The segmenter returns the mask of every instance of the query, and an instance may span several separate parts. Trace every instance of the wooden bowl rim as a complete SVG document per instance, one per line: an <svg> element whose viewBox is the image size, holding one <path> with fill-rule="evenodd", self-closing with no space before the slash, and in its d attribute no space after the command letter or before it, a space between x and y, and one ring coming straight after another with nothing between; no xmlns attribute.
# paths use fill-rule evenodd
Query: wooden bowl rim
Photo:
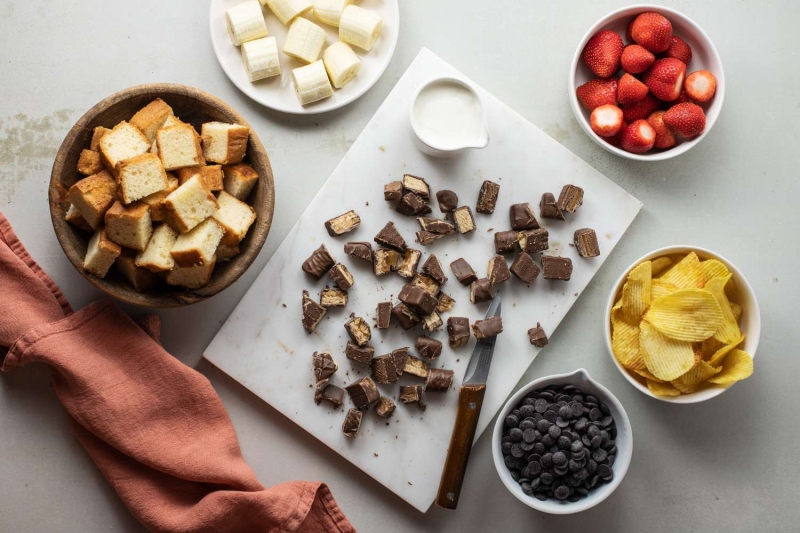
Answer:
<svg viewBox="0 0 800 533"><path fill-rule="evenodd" d="M58 242L68 259L79 273L93 285L108 295L123 302L139 306L158 308L173 308L194 304L212 297L236 282L252 264L266 241L274 215L275 199L274 178L268 154L255 131L245 119L229 105L215 96L200 89L180 84L164 83L150 83L133 86L114 93L100 101L83 114L68 132L59 148L52 167L49 188L49 199L51 220ZM179 289L158 290L156 294L136 292L129 284L124 287L86 273L83 268L83 258L66 246L67 232L77 236L79 230L68 223L62 216L65 191L60 178L68 169L64 167L66 154L86 130L94 128L94 123L100 114L112 106L129 99L141 96L163 97L176 96L193 98L219 110L234 122L250 127L248 154L251 164L256 158L264 161L263 168L257 168L260 178L257 187L263 189L265 209L263 213L258 213L255 224L250 229L252 236L246 249L233 259L237 263L226 269L223 276L215 278L213 272L211 281L203 287L193 290ZM251 197L258 195L256 189Z"/></svg>

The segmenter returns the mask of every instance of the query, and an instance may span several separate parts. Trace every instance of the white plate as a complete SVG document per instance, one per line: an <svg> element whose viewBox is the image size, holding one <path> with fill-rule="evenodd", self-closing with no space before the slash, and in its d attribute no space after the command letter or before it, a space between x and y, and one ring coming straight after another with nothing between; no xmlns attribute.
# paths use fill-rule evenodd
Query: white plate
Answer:
<svg viewBox="0 0 800 533"><path fill-rule="evenodd" d="M295 114L317 114L341 108L360 97L376 83L387 67L395 50L399 32L399 9L397 0L363 0L358 3L360 7L377 12L383 18L383 29L371 51L366 52L356 47L352 48L363 62L359 75L343 88L336 90L332 97L301 107L295 93L291 71L304 64L280 52L282 75L250 83L246 74L239 47L233 45L226 29L225 14L230 7L240 4L244 0L212 0L210 10L210 29L212 44L217 58L226 75L239 89L256 102L275 110ZM288 29L265 5L263 9L269 36L277 37L278 47L282 49ZM304 16L326 30L327 36L326 47L338 41L338 28L326 25L314 18L313 11Z"/></svg>

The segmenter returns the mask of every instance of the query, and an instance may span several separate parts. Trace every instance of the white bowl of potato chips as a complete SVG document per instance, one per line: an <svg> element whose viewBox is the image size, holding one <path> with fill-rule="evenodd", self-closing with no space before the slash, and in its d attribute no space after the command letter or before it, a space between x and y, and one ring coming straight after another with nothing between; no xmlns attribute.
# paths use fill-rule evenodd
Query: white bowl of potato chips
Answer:
<svg viewBox="0 0 800 533"><path fill-rule="evenodd" d="M750 376L761 330L759 307L752 287L741 272L725 258L707 249L689 246L672 246L656 250L640 258L620 276L609 297L605 317L605 338L612 360L629 382L645 394L660 400L676 403L696 403L718 396L734 383Z"/></svg>

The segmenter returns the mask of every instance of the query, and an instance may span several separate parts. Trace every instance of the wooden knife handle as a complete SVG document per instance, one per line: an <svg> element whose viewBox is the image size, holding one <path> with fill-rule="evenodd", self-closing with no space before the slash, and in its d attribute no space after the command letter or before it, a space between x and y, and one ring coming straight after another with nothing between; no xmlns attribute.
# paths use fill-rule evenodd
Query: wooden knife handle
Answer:
<svg viewBox="0 0 800 533"><path fill-rule="evenodd" d="M460 387L457 413L437 496L436 504L447 509L456 509L470 454L475 435L485 393L485 384L478 385L467 385Z"/></svg>

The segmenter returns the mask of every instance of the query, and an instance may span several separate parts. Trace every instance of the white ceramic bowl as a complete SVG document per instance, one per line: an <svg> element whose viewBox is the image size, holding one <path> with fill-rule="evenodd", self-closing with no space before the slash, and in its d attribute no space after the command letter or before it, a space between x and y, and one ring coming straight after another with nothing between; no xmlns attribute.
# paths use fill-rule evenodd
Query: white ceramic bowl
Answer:
<svg viewBox="0 0 800 533"><path fill-rule="evenodd" d="M537 510L552 514L571 514L580 512L595 506L605 500L619 486L627 472L631 461L633 441L630 421L622 405L610 391L592 379L585 369L581 368L571 373L554 375L537 379L524 386L509 399L500 412L492 435L492 451L495 467L504 485L516 498L526 505ZM542 501L523 493L518 483L514 481L505 463L501 448L505 418L513 409L529 392L554 384L563 385L572 384L584 392L595 396L609 407L617 428L617 435L616 439L617 453L613 468L614 477L610 483L599 484L588 496L576 502L561 501L554 499Z"/></svg>
<svg viewBox="0 0 800 533"><path fill-rule="evenodd" d="M715 397L723 393L729 387L713 386L695 392L674 397L661 397L650 392L643 379L621 366L614 356L612 346L611 311L617 297L620 293L630 271L637 265L643 261L665 255L684 254L694 251L701 260L716 259L725 264L732 274L732 278L738 290L739 302L743 309L739 324L741 331L746 336L741 349L754 357L759 343L761 328L760 310L753 288L741 272L730 261L716 253L703 248L685 245L679 245L661 248L647 254L638 259L623 272L612 289L607 302L604 320L604 334L608 352L611 359L623 376L635 387L643 393L653 398L670 403L688 404L701 402Z"/></svg>
<svg viewBox="0 0 800 533"><path fill-rule="evenodd" d="M711 130L721 111L725 94L725 81L722 63L717 51L708 35L693 21L684 14L666 7L647 4L638 4L614 11L605 16L589 29L580 42L575 52L569 73L568 85L570 102L576 119L588 135L599 145L613 154L630 159L644 161L660 161L683 154L699 143ZM716 77L716 93L710 102L701 105L706 115L706 126L704 132L696 138L682 142L671 149L663 150L656 149L644 154L634 154L613 146L592 131L590 124L590 112L580 105L576 93L576 88L596 77L582 61L581 56L584 48L589 39L601 30L611 30L616 32L625 40L627 26L637 15L647 11L655 11L669 19L673 27L673 33L688 43L692 50L692 59L687 66L687 75L697 70L708 70Z"/></svg>

